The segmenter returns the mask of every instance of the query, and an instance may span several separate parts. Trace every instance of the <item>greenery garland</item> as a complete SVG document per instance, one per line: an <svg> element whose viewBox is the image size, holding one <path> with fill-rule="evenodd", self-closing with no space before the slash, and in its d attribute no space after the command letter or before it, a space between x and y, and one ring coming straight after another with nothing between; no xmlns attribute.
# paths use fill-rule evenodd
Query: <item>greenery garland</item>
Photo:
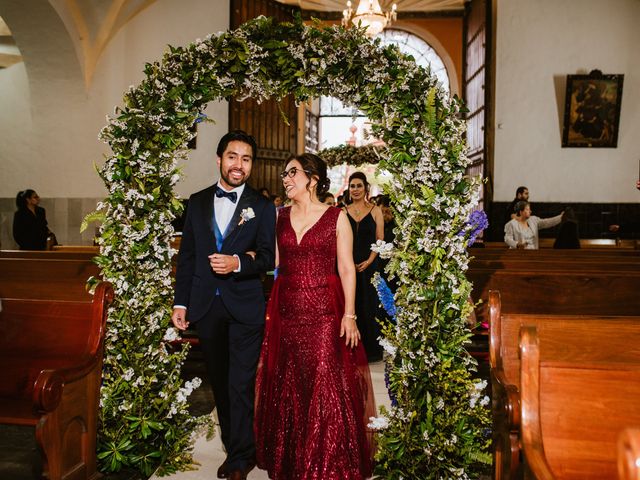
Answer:
<svg viewBox="0 0 640 480"><path fill-rule="evenodd" d="M398 226L396 245L382 248L391 259L387 271L398 278L396 324L385 328L383 343L388 355L390 388L398 404L371 422L379 430L376 472L384 479L470 478L477 474L478 460L486 460L488 416L482 386L471 378L475 363L464 347L471 335L464 322L470 311L466 248L469 238L467 219L478 198L478 182L464 175L468 164L459 104L441 92L434 77L392 46L384 48L365 37L363 30L304 25L299 17L293 23L278 23L262 16L233 31L207 37L184 48L171 47L161 62L145 65L146 80L126 93L123 102L100 135L113 149L99 173L110 194L87 220L102 220L99 263L104 278L114 284L117 299L109 314L104 379L101 395L99 456L103 470L116 470L127 464L148 473L159 465L160 474L191 467L194 430L207 421L188 416L187 397L198 382L183 385L178 374L187 350L172 351L169 344L178 334L170 325L172 296L170 239L173 232L170 223L182 209L172 190L180 177L177 161L186 158L191 126L210 101L233 98L278 99L292 93L298 102L329 94L363 111L372 122L372 133L388 145L381 153L380 166L395 175L388 189Z"/></svg>
<svg viewBox="0 0 640 480"><path fill-rule="evenodd" d="M346 164L354 167L358 167L365 164L378 164L380 157L380 152L383 147L368 145L357 147L349 145L339 145L341 146L332 147L321 150L318 154L322 159L326 161L329 167L333 167Z"/></svg>

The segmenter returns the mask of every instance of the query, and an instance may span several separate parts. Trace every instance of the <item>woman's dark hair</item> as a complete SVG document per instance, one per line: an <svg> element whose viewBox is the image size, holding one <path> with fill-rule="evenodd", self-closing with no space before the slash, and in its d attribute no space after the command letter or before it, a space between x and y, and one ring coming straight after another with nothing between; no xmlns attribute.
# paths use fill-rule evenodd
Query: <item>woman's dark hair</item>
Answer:
<svg viewBox="0 0 640 480"><path fill-rule="evenodd" d="M379 195L377 198L377 205L380 206L389 207L390 209L390 203L391 205L390 199L388 195Z"/></svg>
<svg viewBox="0 0 640 480"><path fill-rule="evenodd" d="M222 137L219 142L216 150L217 156L221 158L229 143L233 141L239 141L247 144L251 147L252 151L252 160L255 161L257 153L257 144L254 137L241 130L235 130L229 132Z"/></svg>
<svg viewBox="0 0 640 480"><path fill-rule="evenodd" d="M32 196L32 195L36 193L33 189L25 189L27 190L20 191L17 193L16 198L16 205L19 210L28 208L27 207L27 202Z"/></svg>
<svg viewBox="0 0 640 480"><path fill-rule="evenodd" d="M521 213L530 203L526 201L519 201L515 204L514 209L514 213L519 217Z"/></svg>
<svg viewBox="0 0 640 480"><path fill-rule="evenodd" d="M350 175L348 181L350 186L352 179L359 179L363 182L365 190L365 199L367 198L370 190L370 185L365 174L359 171L356 171ZM347 188L344 193L344 203L348 205L348 204L353 203L349 192L349 188Z"/></svg>
<svg viewBox="0 0 640 480"><path fill-rule="evenodd" d="M308 153L304 153L299 155L293 155L287 160L287 164L296 159L301 165L306 175L309 179L307 186L308 190L312 176L317 178L316 195L319 198L329 190L330 186L330 180L327 176L327 165L325 161L315 154Z"/></svg>
<svg viewBox="0 0 640 480"><path fill-rule="evenodd" d="M329 192L324 192L323 194L319 195L318 196L318 200L323 203L325 202L328 197L334 197L335 199L335 196Z"/></svg>

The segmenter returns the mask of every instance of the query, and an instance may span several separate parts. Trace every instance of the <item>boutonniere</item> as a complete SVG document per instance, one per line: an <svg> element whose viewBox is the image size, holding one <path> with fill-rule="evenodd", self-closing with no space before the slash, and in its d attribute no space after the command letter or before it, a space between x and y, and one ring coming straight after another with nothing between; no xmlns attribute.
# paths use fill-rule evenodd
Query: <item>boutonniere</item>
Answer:
<svg viewBox="0 0 640 480"><path fill-rule="evenodd" d="M242 225L246 222L254 218L255 218L255 214L254 210L250 207L242 210L240 216L240 221L238 225Z"/></svg>

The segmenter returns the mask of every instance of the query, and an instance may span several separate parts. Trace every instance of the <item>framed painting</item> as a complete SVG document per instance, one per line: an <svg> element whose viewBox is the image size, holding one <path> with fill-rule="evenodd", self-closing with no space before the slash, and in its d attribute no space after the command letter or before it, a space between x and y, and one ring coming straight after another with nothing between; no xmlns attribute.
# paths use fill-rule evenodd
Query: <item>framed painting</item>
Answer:
<svg viewBox="0 0 640 480"><path fill-rule="evenodd" d="M603 75L599 70L595 70L586 75L567 75L565 106L562 141L562 147L617 148L617 143L620 117L623 82L624 75L620 74L610 75Z"/></svg>

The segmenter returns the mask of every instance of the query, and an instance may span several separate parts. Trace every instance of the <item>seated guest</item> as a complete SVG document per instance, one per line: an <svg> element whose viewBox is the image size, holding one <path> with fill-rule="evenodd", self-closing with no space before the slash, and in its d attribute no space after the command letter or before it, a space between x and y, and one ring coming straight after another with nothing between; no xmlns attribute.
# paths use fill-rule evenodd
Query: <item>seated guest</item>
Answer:
<svg viewBox="0 0 640 480"><path fill-rule="evenodd" d="M581 248L580 244L578 226L578 222L573 209L569 207L565 211L563 217L553 248L558 249L577 249Z"/></svg>
<svg viewBox="0 0 640 480"><path fill-rule="evenodd" d="M504 223L506 224L511 220L515 218L515 207L518 202L523 201L529 201L529 189L525 186L519 186L516 191L515 197L506 209Z"/></svg>
<svg viewBox="0 0 640 480"><path fill-rule="evenodd" d="M505 226L505 230L504 242L512 249L539 249L539 238L538 233L539 229L549 228L559 224L562 220L563 214L545 219L531 215L531 210L529 202L521 201L516 204L514 211L517 217L509 221Z"/></svg>
<svg viewBox="0 0 640 480"><path fill-rule="evenodd" d="M47 238L50 233L47 224L45 208L39 207L40 198L36 192L31 189L19 191L16 197L16 202L17 210L14 214L13 225L13 235L16 242L21 250L45 250L47 247Z"/></svg>

